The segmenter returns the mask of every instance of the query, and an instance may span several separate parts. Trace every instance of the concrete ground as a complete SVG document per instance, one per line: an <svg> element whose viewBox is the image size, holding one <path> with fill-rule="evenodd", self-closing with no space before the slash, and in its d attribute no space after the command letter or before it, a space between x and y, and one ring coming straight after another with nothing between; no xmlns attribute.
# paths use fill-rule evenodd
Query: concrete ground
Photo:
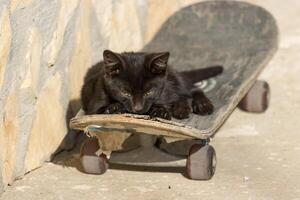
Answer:
<svg viewBox="0 0 300 200"><path fill-rule="evenodd" d="M75 168L51 163L47 163L42 167L28 174L21 180L16 181L2 196L0 200L37 199L63 199L67 200L80 199L87 199L91 200L100 199L190 199L300 199L300 89L300 1L296 0L281 1L277 0L256 1L252 0L251 2L261 5L270 11L278 21L281 35L279 50L260 77L270 83L272 91L271 106L265 114L250 114L236 110L218 133L211 144L215 147L218 159L217 172L211 181L190 181L181 174L182 169L151 170L143 168L138 170L115 167L102 176L84 174ZM79 156L75 154L65 165L76 165Z"/></svg>

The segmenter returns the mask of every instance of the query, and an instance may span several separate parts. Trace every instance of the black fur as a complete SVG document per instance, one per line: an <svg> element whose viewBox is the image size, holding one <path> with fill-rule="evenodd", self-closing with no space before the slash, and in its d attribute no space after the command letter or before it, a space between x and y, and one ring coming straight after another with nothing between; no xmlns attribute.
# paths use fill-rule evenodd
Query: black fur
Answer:
<svg viewBox="0 0 300 200"><path fill-rule="evenodd" d="M91 68L86 75L81 93L82 106L87 114L103 113L110 114L127 112L141 114L148 114L153 117L159 117L167 119L171 119L172 116L180 119L187 118L192 111L198 114L204 115L213 113L213 106L208 98L207 99L203 92L199 90L191 92L193 88L194 83L218 74L222 72L222 67L215 67L177 73L167 64L169 56L169 52L151 53L125 53L119 54L105 49L103 56L104 60ZM188 102L188 98L193 98L191 107Z"/></svg>

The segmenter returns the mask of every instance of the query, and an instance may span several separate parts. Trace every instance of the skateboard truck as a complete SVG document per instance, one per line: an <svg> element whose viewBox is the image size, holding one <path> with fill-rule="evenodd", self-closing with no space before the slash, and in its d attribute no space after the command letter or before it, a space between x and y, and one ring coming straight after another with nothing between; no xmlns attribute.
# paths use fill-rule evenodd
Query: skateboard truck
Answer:
<svg viewBox="0 0 300 200"><path fill-rule="evenodd" d="M101 139L100 135L109 135L113 132L120 129L109 128L99 125L90 125L85 128L85 133L91 138L82 145L81 152L94 152L93 154L87 153L81 153L81 162L85 172L93 174L101 174L105 172L111 163L117 164L142 166L161 167L166 167L170 166L177 167L186 167L189 176L194 179L210 179L214 174L216 162L215 161L215 152L212 146L208 145L210 139L198 140L193 140L194 144L190 148L187 156L171 154L155 146L156 141L158 137L153 135L138 133L139 139L139 147L125 153L116 151L110 152L101 149L100 146L107 146ZM194 172L199 170L202 166L206 169L200 170L205 173ZM97 135L98 140L91 136L93 136ZM201 160L201 164L197 162ZM112 134L118 134L117 132Z"/></svg>

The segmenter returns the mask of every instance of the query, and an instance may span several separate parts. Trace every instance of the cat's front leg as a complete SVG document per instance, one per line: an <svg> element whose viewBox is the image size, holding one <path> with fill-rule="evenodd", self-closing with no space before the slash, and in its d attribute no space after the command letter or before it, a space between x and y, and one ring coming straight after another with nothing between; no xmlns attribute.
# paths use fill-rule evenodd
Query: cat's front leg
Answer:
<svg viewBox="0 0 300 200"><path fill-rule="evenodd" d="M126 112L126 109L125 108L121 103L117 102L116 103L112 103L107 106L104 108L102 113L105 114L121 114Z"/></svg>
<svg viewBox="0 0 300 200"><path fill-rule="evenodd" d="M174 103L173 102L171 113L172 111L172 116L178 119L183 119L188 118L190 113L191 113L191 109L187 98L183 97L182 96L179 100Z"/></svg>
<svg viewBox="0 0 300 200"><path fill-rule="evenodd" d="M161 105L153 105L150 110L149 113L149 114L152 118L156 117L165 119L170 120L171 118L171 114L170 112L165 106Z"/></svg>
<svg viewBox="0 0 300 200"><path fill-rule="evenodd" d="M194 113L201 115L209 115L213 113L214 107L212 103L205 95L202 91L196 91L191 95L193 96L192 103L192 108Z"/></svg>

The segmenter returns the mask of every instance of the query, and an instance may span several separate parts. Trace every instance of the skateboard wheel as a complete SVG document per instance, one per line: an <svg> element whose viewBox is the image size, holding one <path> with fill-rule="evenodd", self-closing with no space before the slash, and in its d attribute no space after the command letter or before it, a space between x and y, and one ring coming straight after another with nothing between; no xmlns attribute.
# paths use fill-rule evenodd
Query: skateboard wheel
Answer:
<svg viewBox="0 0 300 200"><path fill-rule="evenodd" d="M258 113L260 113L265 112L269 105L270 95L270 88L267 82L263 81L256 81L256 82L253 86L241 101L238 107L242 110L249 112Z"/></svg>
<svg viewBox="0 0 300 200"><path fill-rule="evenodd" d="M108 160L106 156L107 155L101 154L100 156L96 155L96 153L99 149L98 139L93 138L84 142L84 143L81 148L80 157L81 164L84 172L90 174L101 174L105 173L109 166L108 164Z"/></svg>
<svg viewBox="0 0 300 200"><path fill-rule="evenodd" d="M216 164L216 155L215 151L213 147L209 145L205 145L205 146L198 144L194 144L190 149L186 165L187 170L187 174L190 179L197 180L208 180L212 178L215 172Z"/></svg>

